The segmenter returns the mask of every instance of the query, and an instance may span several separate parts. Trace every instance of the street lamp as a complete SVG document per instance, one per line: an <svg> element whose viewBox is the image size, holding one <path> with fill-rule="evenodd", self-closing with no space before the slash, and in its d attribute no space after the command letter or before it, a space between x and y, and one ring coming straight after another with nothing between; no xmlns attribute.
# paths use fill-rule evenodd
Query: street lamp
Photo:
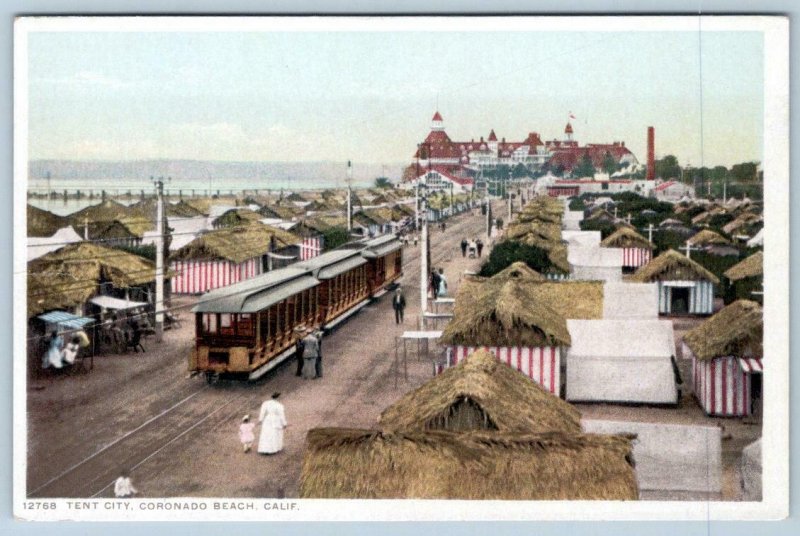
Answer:
<svg viewBox="0 0 800 536"><path fill-rule="evenodd" d="M420 329L424 328L424 316L427 310L427 297L429 264L428 251L428 238L427 205L427 182L428 174L426 174L426 181L420 185L419 176L417 182L421 192L419 195L420 205L422 216L421 249L420 256L420 267L421 271L420 278L420 296L421 300L420 305Z"/></svg>

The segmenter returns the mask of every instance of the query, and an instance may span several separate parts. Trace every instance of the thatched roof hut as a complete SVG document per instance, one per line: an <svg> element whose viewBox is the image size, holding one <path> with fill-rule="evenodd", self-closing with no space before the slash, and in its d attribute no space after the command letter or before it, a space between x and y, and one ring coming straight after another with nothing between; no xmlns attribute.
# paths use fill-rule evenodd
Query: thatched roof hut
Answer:
<svg viewBox="0 0 800 536"><path fill-rule="evenodd" d="M27 205L27 236L32 237L49 237L55 234L59 230L69 225L69 219L31 205Z"/></svg>
<svg viewBox="0 0 800 536"><path fill-rule="evenodd" d="M738 281L742 279L754 277L763 277L763 251L758 251L730 268L723 275L733 282Z"/></svg>
<svg viewBox="0 0 800 536"><path fill-rule="evenodd" d="M201 234L191 242L177 250L171 256L172 260L220 259L229 261L237 264L253 258L263 256L272 248L276 250L300 243L303 239L284 230L259 223L242 227L225 228L208 232Z"/></svg>
<svg viewBox="0 0 800 536"><path fill-rule="evenodd" d="M761 306L755 302L747 300L737 300L720 311L697 327L689 331L684 337L684 343L689 347L696 358L700 360L709 360L724 356L741 356L746 348L750 348L756 355L762 355L763 327L763 315Z"/></svg>
<svg viewBox="0 0 800 536"><path fill-rule="evenodd" d="M594 319L602 317L603 303L603 283L596 281L543 281L526 271L537 273L517 262L489 279L473 277L463 282L457 294L453 320L445 328L442 339L445 344L476 346L559 346L570 344L569 334L566 328L566 319Z"/></svg>
<svg viewBox="0 0 800 536"><path fill-rule="evenodd" d="M537 384L505 364L500 362L487 350L478 350L458 365L447 369L415 390L409 392L382 412L379 422L383 429L412 431L435 430L463 431L488 430L505 433L581 432L580 413L571 405L548 392Z"/></svg>
<svg viewBox="0 0 800 536"><path fill-rule="evenodd" d="M368 430L322 428L309 431L301 476L300 493L301 498L348 498L371 499L409 498L420 499L529 500L637 500L638 488L632 461L632 447L630 437L555 433L524 435L473 432L469 433L434 432L387 432Z"/></svg>
<svg viewBox="0 0 800 536"><path fill-rule="evenodd" d="M36 259L28 263L28 315L32 316L50 310L80 305L96 294L100 282L110 282L115 288L127 288L146 284L155 280L155 264L146 258L120 250L108 248L88 242L81 242L66 246Z"/></svg>
<svg viewBox="0 0 800 536"><path fill-rule="evenodd" d="M226 211L212 221L212 226L216 228L235 227L245 225L260 225L260 220L264 218L260 213L253 211L248 208L233 208Z"/></svg>
<svg viewBox="0 0 800 536"><path fill-rule="evenodd" d="M727 245L731 242L721 235L711 230L706 229L699 232L687 240L689 244L697 246Z"/></svg>
<svg viewBox="0 0 800 536"><path fill-rule="evenodd" d="M619 226L617 230L605 239L601 241L601 247L620 248L634 248L653 249L654 245L641 235L631 228L623 226Z"/></svg>
<svg viewBox="0 0 800 536"><path fill-rule="evenodd" d="M655 258L635 272L628 280L635 282L652 282L660 280L681 279L690 280L706 279L718 285L719 279L712 273L704 268L699 264L674 250L668 250Z"/></svg>
<svg viewBox="0 0 800 536"><path fill-rule="evenodd" d="M146 232L155 229L155 219L141 207L127 207L120 203L108 199L98 204L87 207L72 214L69 218L74 227L81 229L87 221L91 224L98 224L118 222L138 238L142 238Z"/></svg>

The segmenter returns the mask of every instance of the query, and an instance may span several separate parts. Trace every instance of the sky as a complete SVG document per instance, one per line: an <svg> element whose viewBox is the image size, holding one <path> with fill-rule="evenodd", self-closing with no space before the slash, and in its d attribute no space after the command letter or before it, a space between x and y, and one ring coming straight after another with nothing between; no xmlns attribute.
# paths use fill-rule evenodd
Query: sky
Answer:
<svg viewBox="0 0 800 536"><path fill-rule="evenodd" d="M358 161L390 164L410 161L417 145L428 133L433 112L440 110L449 137L458 141L488 136L490 129L510 141L521 141L530 132L539 132L543 139L561 138L570 112L577 141L599 143L621 140L644 162L647 126L656 127L656 157L674 153L682 164L714 166L763 159L763 36L758 32L425 32L31 32L28 45L29 159L122 160L159 158L241 161Z"/></svg>

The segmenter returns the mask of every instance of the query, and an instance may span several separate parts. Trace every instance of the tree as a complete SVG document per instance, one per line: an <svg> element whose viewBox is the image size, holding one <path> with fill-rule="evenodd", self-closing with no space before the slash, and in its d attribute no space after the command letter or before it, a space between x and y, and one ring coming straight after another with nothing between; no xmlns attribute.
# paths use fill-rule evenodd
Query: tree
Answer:
<svg viewBox="0 0 800 536"><path fill-rule="evenodd" d="M392 184L390 180L386 177L379 177L375 179L375 187L377 188L388 189L392 188Z"/></svg>
<svg viewBox="0 0 800 536"><path fill-rule="evenodd" d="M538 247L510 240L497 243L492 250L486 263L482 265L479 275L484 277L488 277L496 274L509 266L513 263L519 261L525 262L529 267L541 273L545 273L551 268L552 264L549 259L546 251Z"/></svg>
<svg viewBox="0 0 800 536"><path fill-rule="evenodd" d="M618 166L616 160L610 152L606 152L603 160L602 167L603 171L609 175L609 176L615 172L616 172Z"/></svg>
<svg viewBox="0 0 800 536"><path fill-rule="evenodd" d="M590 177L594 176L595 170L593 163L589 154L585 152L580 160L573 169L573 176L578 177Z"/></svg>
<svg viewBox="0 0 800 536"><path fill-rule="evenodd" d="M525 165L519 162L512 170L512 174L513 178L525 178L531 175L530 174L529 171Z"/></svg>
<svg viewBox="0 0 800 536"><path fill-rule="evenodd" d="M324 245L326 250L334 249L350 241L350 234L347 228L338 226L335 226L322 231L324 239Z"/></svg>
<svg viewBox="0 0 800 536"><path fill-rule="evenodd" d="M675 179L680 177L681 171L677 157L673 155L667 155L663 158L655 161L655 176L664 179Z"/></svg>

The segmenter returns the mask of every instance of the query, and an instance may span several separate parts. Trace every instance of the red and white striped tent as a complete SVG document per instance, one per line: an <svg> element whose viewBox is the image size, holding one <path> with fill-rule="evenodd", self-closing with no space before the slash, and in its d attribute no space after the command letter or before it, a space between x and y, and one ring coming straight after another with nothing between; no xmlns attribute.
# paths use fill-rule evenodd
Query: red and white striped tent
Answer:
<svg viewBox="0 0 800 536"><path fill-rule="evenodd" d="M265 272L268 265L267 255L273 253L288 258L297 258L300 238L286 231L258 223L248 225L209 231L200 235L195 239L174 252L171 256L170 267L176 274L172 282L172 292L179 294L196 294L223 287L257 276Z"/></svg>
<svg viewBox="0 0 800 536"><path fill-rule="evenodd" d="M559 396L561 380L560 369L560 347L482 347L454 346L448 354L447 367L455 366L466 359L470 355L479 349L487 350L499 360L532 379L550 393Z"/></svg>
<svg viewBox="0 0 800 536"><path fill-rule="evenodd" d="M634 230L626 226L620 226L617 230L601 242L602 247L622 249L622 266L626 268L637 268L646 264L652 259L652 252L654 245Z"/></svg>
<svg viewBox="0 0 800 536"><path fill-rule="evenodd" d="M315 237L303 237L302 242L299 246L300 250L300 260L308 260L321 254L323 247L324 240L320 235Z"/></svg>
<svg viewBox="0 0 800 536"><path fill-rule="evenodd" d="M753 414L755 375L763 374L762 344L763 332L762 309L758 303L746 300L739 300L729 305L699 326L686 334L682 345L683 357L692 360L693 391L705 413L714 416L739 417Z"/></svg>

